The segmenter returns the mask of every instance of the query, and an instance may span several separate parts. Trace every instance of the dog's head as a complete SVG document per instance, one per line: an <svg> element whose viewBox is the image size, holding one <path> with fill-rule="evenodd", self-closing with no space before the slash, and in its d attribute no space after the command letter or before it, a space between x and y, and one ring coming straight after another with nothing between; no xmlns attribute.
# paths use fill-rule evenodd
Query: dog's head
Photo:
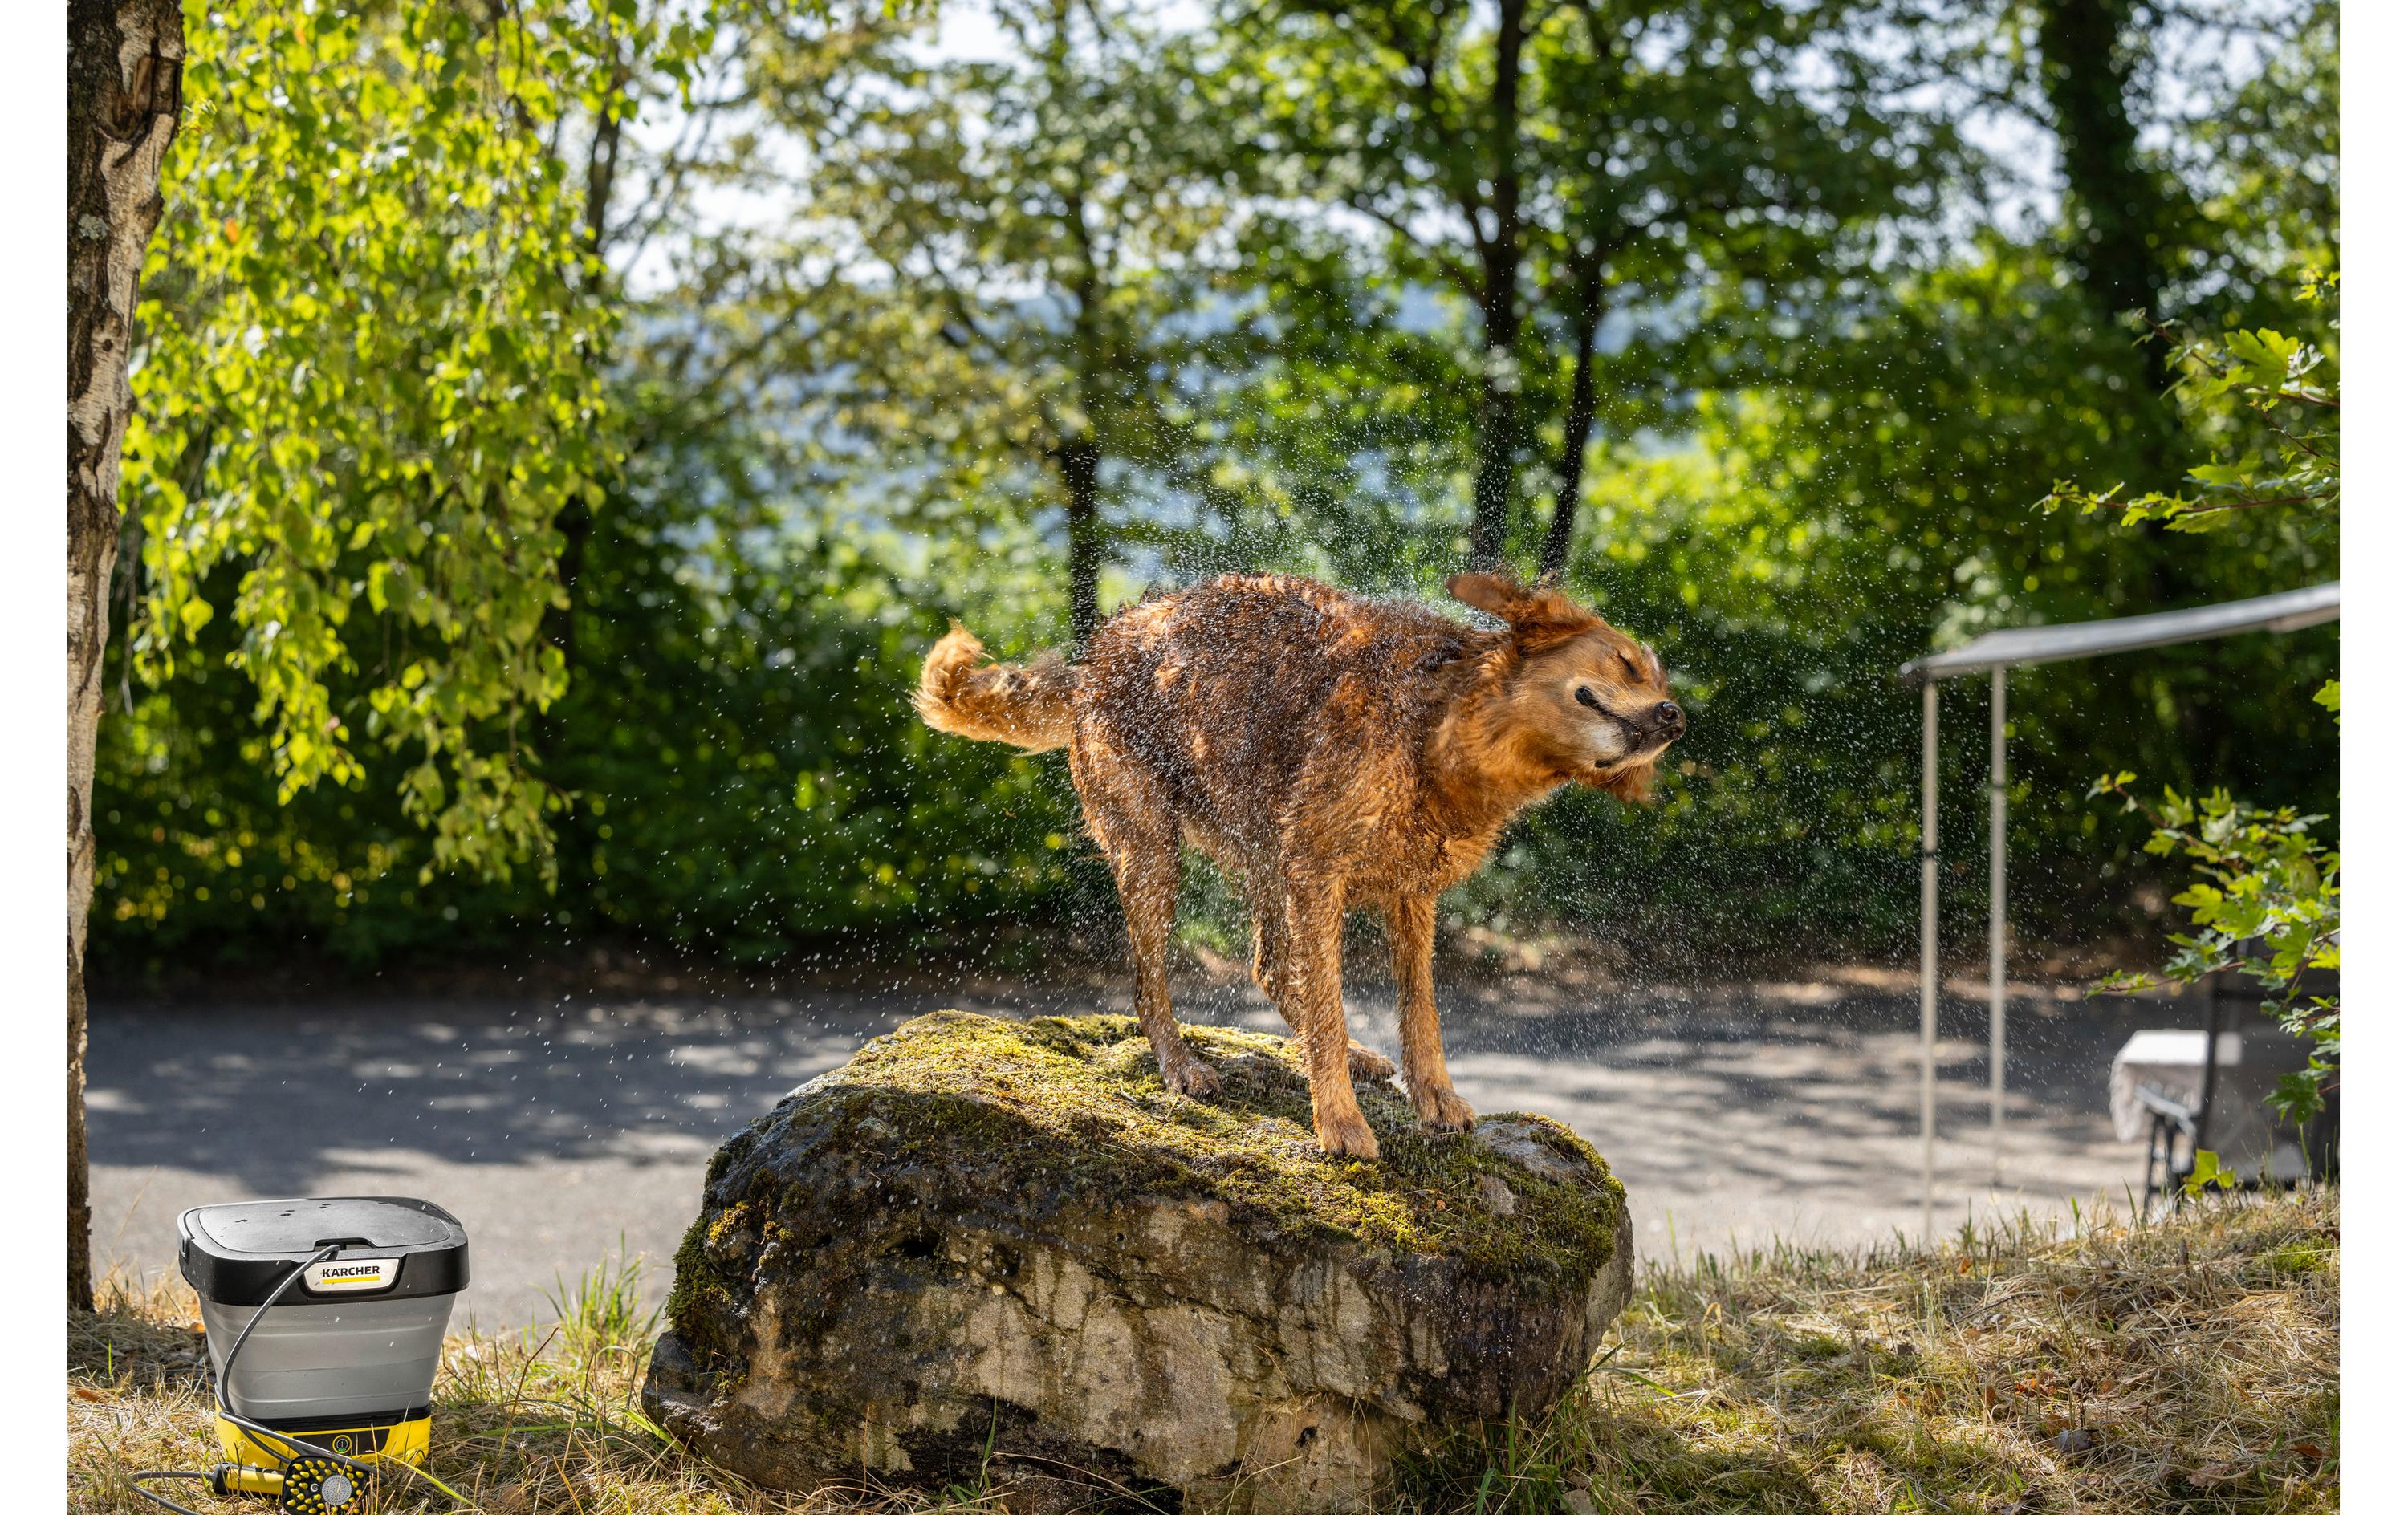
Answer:
<svg viewBox="0 0 2408 1515"><path fill-rule="evenodd" d="M1550 585L1526 588L1506 575L1484 572L1456 575L1447 581L1447 592L1457 601L1505 622L1514 662L1504 694L1505 719L1552 765L1559 765L1577 781L1631 802L1646 795L1664 750L1685 731L1685 714L1670 697L1663 664L1655 651Z"/></svg>

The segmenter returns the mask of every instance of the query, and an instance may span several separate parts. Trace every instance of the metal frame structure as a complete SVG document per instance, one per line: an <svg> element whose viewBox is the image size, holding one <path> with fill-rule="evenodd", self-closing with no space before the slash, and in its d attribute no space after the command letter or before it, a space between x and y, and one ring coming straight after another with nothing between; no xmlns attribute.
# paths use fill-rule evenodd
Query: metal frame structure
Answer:
<svg viewBox="0 0 2408 1515"><path fill-rule="evenodd" d="M1990 741L1989 1100L1994 1182L1998 1178L2003 1130L2006 1041L2004 976L2007 769L2004 733L2008 670L2019 667L2176 644L2248 631L2288 632L2337 621L2341 614L2341 585L2337 582L2200 607L2108 620L2013 629L1985 634L1962 647L1907 663L1899 673L1904 686L1923 691L1921 877L1921 1120L1924 1239L1932 1237L1934 1166L1938 979L1938 691L1941 680L1985 670L1991 675Z"/></svg>
<svg viewBox="0 0 2408 1515"><path fill-rule="evenodd" d="M2150 1115L2149 1142L2143 1195L2144 1207L2162 1195L2172 1196L2194 1170L2202 1133L2215 1104L2228 980L2221 975L2209 987L2204 1013L2204 1060L2200 1090L2194 1105L2186 1106L2143 1084L2134 1091L2138 1102ZM2178 1140L2189 1143L2188 1154L2179 1152Z"/></svg>

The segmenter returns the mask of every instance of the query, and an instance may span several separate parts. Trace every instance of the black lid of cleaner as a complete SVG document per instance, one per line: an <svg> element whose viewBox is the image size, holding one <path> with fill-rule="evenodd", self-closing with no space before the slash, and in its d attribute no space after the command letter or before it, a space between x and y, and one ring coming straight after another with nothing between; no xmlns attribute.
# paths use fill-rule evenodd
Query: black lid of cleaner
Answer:
<svg viewBox="0 0 2408 1515"><path fill-rule="evenodd" d="M411 1297L458 1293L469 1281L466 1231L449 1212L426 1201L396 1196L354 1196L235 1203L189 1208L179 1217L180 1271L201 1296L221 1305L257 1305L298 1266L329 1243L342 1243L343 1251L285 1295L285 1304L317 1303L332 1297ZM390 1267L351 1266L390 1259Z"/></svg>

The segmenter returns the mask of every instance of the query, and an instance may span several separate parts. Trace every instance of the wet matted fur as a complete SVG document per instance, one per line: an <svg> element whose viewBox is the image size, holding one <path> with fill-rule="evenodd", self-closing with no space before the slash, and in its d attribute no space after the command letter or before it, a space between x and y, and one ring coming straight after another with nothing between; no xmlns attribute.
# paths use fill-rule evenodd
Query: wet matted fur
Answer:
<svg viewBox="0 0 2408 1515"><path fill-rule="evenodd" d="M1298 1036L1312 1084L1316 1132L1327 1151L1373 1158L1378 1146L1354 1098L1349 1068L1382 1074L1386 1061L1349 1042L1340 995L1340 935L1347 908L1382 911L1393 949L1405 1084L1423 1121L1441 1129L1468 1128L1473 1112L1453 1089L1443 1058L1429 975L1438 896L1478 868L1515 813L1572 781L1635 802L1649 790L1659 756L1685 727L1655 652L1551 586L1526 588L1504 575L1475 572L1447 581L1454 598L1505 623L1484 632L1414 604L1364 599L1301 577L1234 576L1146 599L1101 625L1077 665L1050 655L1025 665L987 664L979 639L957 625L928 654L915 705L934 729L1040 751L1065 747L1088 827L1114 869L1136 964L1136 1010L1171 1089L1204 1099L1218 1092L1217 1075L1178 1038L1167 981L1182 836L1240 879L1254 922L1254 975Z"/></svg>

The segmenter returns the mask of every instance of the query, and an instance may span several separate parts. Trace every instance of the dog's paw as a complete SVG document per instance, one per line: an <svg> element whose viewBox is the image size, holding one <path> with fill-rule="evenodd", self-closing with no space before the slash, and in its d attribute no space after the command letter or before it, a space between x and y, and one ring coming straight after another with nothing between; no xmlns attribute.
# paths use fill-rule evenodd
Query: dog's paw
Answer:
<svg viewBox="0 0 2408 1515"><path fill-rule="evenodd" d="M1369 1125L1358 1112L1350 1112L1345 1116L1315 1122L1316 1135L1325 1152L1334 1157L1350 1157L1375 1161L1379 1155L1379 1145Z"/></svg>
<svg viewBox="0 0 2408 1515"><path fill-rule="evenodd" d="M1398 1067L1390 1059L1359 1043L1350 1041L1348 1051L1349 1073L1352 1079L1383 1082L1395 1076Z"/></svg>
<svg viewBox="0 0 2408 1515"><path fill-rule="evenodd" d="M1164 1082L1173 1092L1199 1101L1216 1099L1221 1093L1222 1086L1219 1075L1210 1065L1191 1053L1183 1058L1164 1066Z"/></svg>
<svg viewBox="0 0 2408 1515"><path fill-rule="evenodd" d="M1468 1102L1451 1089L1415 1089L1411 1091L1412 1100L1423 1124L1430 1129L1441 1131L1469 1131L1475 1122L1475 1113Z"/></svg>

